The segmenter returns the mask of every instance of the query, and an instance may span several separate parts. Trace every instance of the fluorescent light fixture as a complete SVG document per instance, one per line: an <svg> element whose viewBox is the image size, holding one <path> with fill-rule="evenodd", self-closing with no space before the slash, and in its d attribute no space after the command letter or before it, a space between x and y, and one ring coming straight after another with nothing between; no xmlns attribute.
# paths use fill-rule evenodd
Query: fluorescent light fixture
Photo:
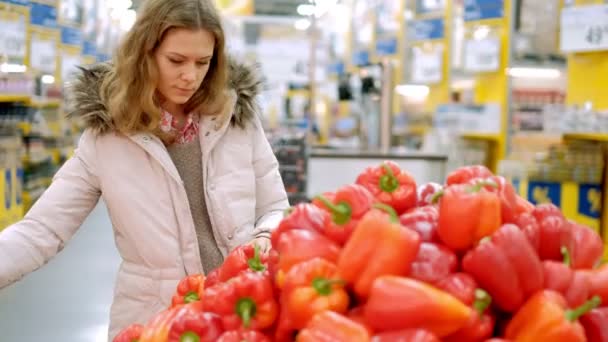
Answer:
<svg viewBox="0 0 608 342"><path fill-rule="evenodd" d="M395 87L396 92L403 96L411 97L420 98L428 96L430 92L430 88L424 85L402 84L404 85L399 85Z"/></svg>
<svg viewBox="0 0 608 342"><path fill-rule="evenodd" d="M315 13L315 6L310 4L302 4L298 6L297 10L298 14L299 14L303 16L309 16Z"/></svg>
<svg viewBox="0 0 608 342"><path fill-rule="evenodd" d="M486 26L481 26L476 29L473 34L475 40L482 40L488 37L488 36L490 32L490 28Z"/></svg>
<svg viewBox="0 0 608 342"><path fill-rule="evenodd" d="M120 25L122 30L126 32L130 30L134 24L136 20L137 15L136 11L131 9L124 12L120 18Z"/></svg>
<svg viewBox="0 0 608 342"><path fill-rule="evenodd" d="M16 64L15 64L4 63L0 64L0 72L7 73L24 73L27 69L28 68L24 65Z"/></svg>
<svg viewBox="0 0 608 342"><path fill-rule="evenodd" d="M553 79L558 79L561 75L561 71L557 69L549 68L544 68L522 67L516 67L508 69L508 75L518 78L534 78Z"/></svg>
<svg viewBox="0 0 608 342"><path fill-rule="evenodd" d="M308 19L300 19L296 21L294 25L297 30L305 31L306 30L310 27L311 23Z"/></svg>
<svg viewBox="0 0 608 342"><path fill-rule="evenodd" d="M55 82L55 77L54 77L51 75L43 75L41 78L41 82L44 84L54 84Z"/></svg>

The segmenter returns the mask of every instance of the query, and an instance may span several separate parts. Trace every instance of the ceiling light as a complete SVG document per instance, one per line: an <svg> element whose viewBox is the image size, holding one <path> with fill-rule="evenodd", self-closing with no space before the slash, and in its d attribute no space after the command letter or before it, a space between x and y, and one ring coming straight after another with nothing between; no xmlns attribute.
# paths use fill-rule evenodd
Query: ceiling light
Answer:
<svg viewBox="0 0 608 342"><path fill-rule="evenodd" d="M44 84L54 84L55 82L55 78L51 75L43 75L41 78L41 82Z"/></svg>
<svg viewBox="0 0 608 342"><path fill-rule="evenodd" d="M294 25L297 30L305 31L306 30L310 27L311 23L308 19L300 19L296 21Z"/></svg>
<svg viewBox="0 0 608 342"><path fill-rule="evenodd" d="M16 64L2 63L4 64L0 64L0 72L7 73L24 73L27 69L28 68L24 65Z"/></svg>
<svg viewBox="0 0 608 342"><path fill-rule="evenodd" d="M404 85L399 85L395 88L396 92L403 96L419 98L428 96L430 92L430 88L424 85L402 84Z"/></svg>
<svg viewBox="0 0 608 342"><path fill-rule="evenodd" d="M518 78L542 78L555 79L561 77L561 71L557 69L547 68L518 67L508 69L507 71L510 76Z"/></svg>
<svg viewBox="0 0 608 342"><path fill-rule="evenodd" d="M303 16L309 16L315 13L315 6L310 4L302 4L298 6L297 10L298 14L299 14Z"/></svg>

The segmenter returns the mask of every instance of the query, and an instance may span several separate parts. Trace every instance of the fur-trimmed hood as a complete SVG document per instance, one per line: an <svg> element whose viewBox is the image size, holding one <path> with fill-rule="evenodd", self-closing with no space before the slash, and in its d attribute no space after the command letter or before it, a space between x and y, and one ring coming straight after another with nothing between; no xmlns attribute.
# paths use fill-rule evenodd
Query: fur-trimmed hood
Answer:
<svg viewBox="0 0 608 342"><path fill-rule="evenodd" d="M101 97L100 89L104 79L113 66L108 63L101 63L86 68L82 67L69 87L69 108L68 117L81 121L85 127L99 133L105 133L114 130L112 119ZM259 113L259 106L256 100L257 95L262 91L263 81L257 67L242 63L233 58L229 58L228 91L232 93L234 107L228 109L227 115L230 119L232 124L243 128L247 122Z"/></svg>

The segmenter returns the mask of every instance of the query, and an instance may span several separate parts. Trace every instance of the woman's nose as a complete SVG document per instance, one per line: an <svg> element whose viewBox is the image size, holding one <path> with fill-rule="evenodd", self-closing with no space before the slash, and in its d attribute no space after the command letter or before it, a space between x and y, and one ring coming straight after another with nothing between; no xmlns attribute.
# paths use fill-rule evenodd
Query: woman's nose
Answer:
<svg viewBox="0 0 608 342"><path fill-rule="evenodd" d="M182 80L190 82L192 82L196 80L196 69L193 65L192 67L188 66L182 73L181 76Z"/></svg>

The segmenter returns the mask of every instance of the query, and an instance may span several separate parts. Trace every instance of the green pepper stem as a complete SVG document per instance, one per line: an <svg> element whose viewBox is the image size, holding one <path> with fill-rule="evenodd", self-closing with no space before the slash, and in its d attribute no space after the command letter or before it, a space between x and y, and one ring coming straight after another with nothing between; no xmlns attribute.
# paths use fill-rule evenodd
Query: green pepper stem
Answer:
<svg viewBox="0 0 608 342"><path fill-rule="evenodd" d="M286 217L290 215L295 209L294 207L289 207L283 211L283 217Z"/></svg>
<svg viewBox="0 0 608 342"><path fill-rule="evenodd" d="M197 334L191 331L188 331L186 332L180 336L179 342L200 342L200 336Z"/></svg>
<svg viewBox="0 0 608 342"><path fill-rule="evenodd" d="M256 304L253 299L249 298L242 298L237 301L235 309L236 313L241 319L245 328L249 328L252 319L255 315L257 308Z"/></svg>
<svg viewBox="0 0 608 342"><path fill-rule="evenodd" d="M440 198L444 196L445 192L444 190L440 190L433 194L430 200L430 201L432 204L436 204L439 200Z"/></svg>
<svg viewBox="0 0 608 342"><path fill-rule="evenodd" d="M384 163L382 165L386 173L380 177L379 184L380 189L385 192L391 193L395 191L399 188L399 180L395 176L393 170L388 164Z"/></svg>
<svg viewBox="0 0 608 342"><path fill-rule="evenodd" d="M383 211L389 214L391 223L398 223L399 219L396 211L390 206L383 203L375 203L372 207Z"/></svg>
<svg viewBox="0 0 608 342"><path fill-rule="evenodd" d="M485 186L489 186L494 188L498 188L498 184L490 180L484 180L476 183L475 184L468 187L467 190L468 193L475 193L481 191Z"/></svg>
<svg viewBox="0 0 608 342"><path fill-rule="evenodd" d="M184 297L184 302L188 304L200 301L200 297L197 292L193 291L191 291L187 293L186 294Z"/></svg>
<svg viewBox="0 0 608 342"><path fill-rule="evenodd" d="M475 292L475 301L473 304L473 308L478 312L479 316L482 316L487 309L491 304L492 303L492 299L490 295L485 291L482 289L476 289Z"/></svg>
<svg viewBox="0 0 608 342"><path fill-rule="evenodd" d="M571 322L574 322L587 313L596 308L600 306L602 301L599 296L594 296L594 297L582 305L577 308L565 311L565 319Z"/></svg>
<svg viewBox="0 0 608 342"><path fill-rule="evenodd" d="M254 247L254 255L253 257L248 259L247 262L249 268L255 272L262 272L266 270L266 268L261 261L260 254L260 249L259 245L255 244Z"/></svg>
<svg viewBox="0 0 608 342"><path fill-rule="evenodd" d="M567 247L563 246L562 246L560 250L561 253L563 257L563 261L566 266L571 267L572 265L571 255Z"/></svg>
<svg viewBox="0 0 608 342"><path fill-rule="evenodd" d="M312 280L312 287L316 290L319 295L326 296L330 295L332 292L332 286L335 285L343 285L346 283L342 280L331 280L320 277L318 277Z"/></svg>
<svg viewBox="0 0 608 342"><path fill-rule="evenodd" d="M324 204L330 211L332 215L332 219L336 224L341 225L347 224L351 219L352 214L352 210L349 204L345 202L341 202L337 204L332 203L331 201L322 195L319 195L315 198Z"/></svg>

